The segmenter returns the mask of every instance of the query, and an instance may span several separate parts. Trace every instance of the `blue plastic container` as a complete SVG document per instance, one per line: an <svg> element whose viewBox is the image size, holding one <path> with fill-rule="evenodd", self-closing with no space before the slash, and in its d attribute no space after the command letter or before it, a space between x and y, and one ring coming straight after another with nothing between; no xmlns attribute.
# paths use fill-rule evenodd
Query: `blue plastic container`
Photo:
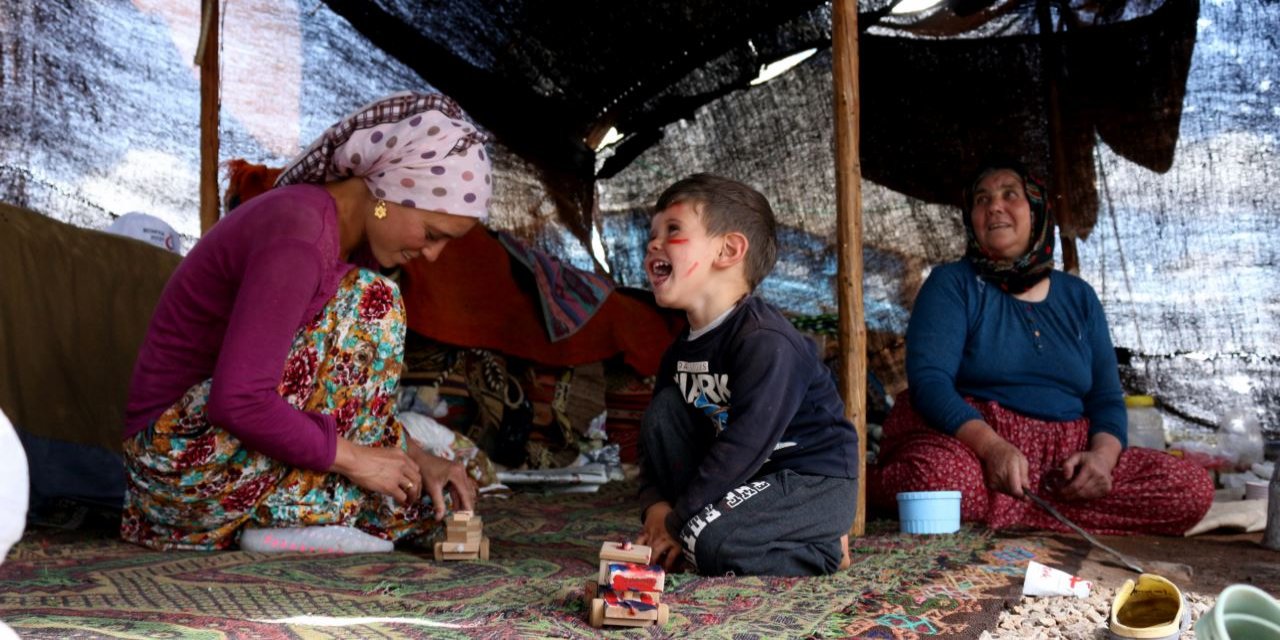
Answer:
<svg viewBox="0 0 1280 640"><path fill-rule="evenodd" d="M913 534L944 534L958 532L960 525L960 513L961 491L922 491L897 493L897 499L901 532Z"/></svg>

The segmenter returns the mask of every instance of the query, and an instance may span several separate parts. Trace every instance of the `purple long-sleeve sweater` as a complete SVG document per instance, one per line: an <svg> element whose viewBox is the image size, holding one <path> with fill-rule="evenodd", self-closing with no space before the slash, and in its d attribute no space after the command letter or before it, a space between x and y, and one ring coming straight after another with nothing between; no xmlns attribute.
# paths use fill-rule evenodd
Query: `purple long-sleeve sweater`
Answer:
<svg viewBox="0 0 1280 640"><path fill-rule="evenodd" d="M238 437L246 446L292 466L322 471L332 466L336 451L336 424L332 416L294 409L277 392L294 335L332 299L343 277L356 266L341 259L337 211L333 199L322 186L298 185L271 190L246 202L212 228L177 267L158 302L135 365L126 412L126 439L146 428L195 384L213 379L205 412L211 423Z"/></svg>

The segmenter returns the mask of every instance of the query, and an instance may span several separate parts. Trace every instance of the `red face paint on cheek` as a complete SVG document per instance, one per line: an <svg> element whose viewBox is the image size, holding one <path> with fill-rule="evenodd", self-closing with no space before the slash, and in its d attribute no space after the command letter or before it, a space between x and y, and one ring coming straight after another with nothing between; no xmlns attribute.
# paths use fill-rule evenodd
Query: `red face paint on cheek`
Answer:
<svg viewBox="0 0 1280 640"><path fill-rule="evenodd" d="M681 238L679 239L672 239L667 241L667 244L675 245L680 244L688 243L688 239Z"/></svg>
<svg viewBox="0 0 1280 640"><path fill-rule="evenodd" d="M695 262L688 270L685 275L686 277L694 272L699 265L699 263Z"/></svg>

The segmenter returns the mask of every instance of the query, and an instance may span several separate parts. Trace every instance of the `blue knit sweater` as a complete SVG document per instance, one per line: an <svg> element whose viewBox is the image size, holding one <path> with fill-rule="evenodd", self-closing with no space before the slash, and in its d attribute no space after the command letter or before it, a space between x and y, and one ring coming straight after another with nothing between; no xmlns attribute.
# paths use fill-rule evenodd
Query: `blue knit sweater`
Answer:
<svg viewBox="0 0 1280 640"><path fill-rule="evenodd" d="M1127 420L1115 355L1103 309L1092 287L1079 278L1056 270L1050 273L1050 292L1042 302L1022 302L982 280L967 259L935 268L925 283L917 299L907 331L907 368L912 404L931 427L953 435L964 422L982 417L962 396L994 401L1024 415L1048 421L1066 421L1088 417L1091 433L1108 432L1126 444Z"/></svg>

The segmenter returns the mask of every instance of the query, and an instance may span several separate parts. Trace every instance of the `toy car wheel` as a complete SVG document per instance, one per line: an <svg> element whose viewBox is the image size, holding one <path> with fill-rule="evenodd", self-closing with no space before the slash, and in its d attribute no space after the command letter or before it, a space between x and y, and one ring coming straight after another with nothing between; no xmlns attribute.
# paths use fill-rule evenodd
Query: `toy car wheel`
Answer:
<svg viewBox="0 0 1280 640"><path fill-rule="evenodd" d="M436 542L434 548L434 559L438 562L443 561L443 542Z"/></svg>
<svg viewBox="0 0 1280 640"><path fill-rule="evenodd" d="M668 605L664 603L660 603L658 606L658 612L657 625L663 626L667 624L669 620L669 609Z"/></svg>
<svg viewBox="0 0 1280 640"><path fill-rule="evenodd" d="M591 602L590 623L592 627L599 628L603 626L604 618L605 604L603 600L595 597Z"/></svg>
<svg viewBox="0 0 1280 640"><path fill-rule="evenodd" d="M489 560L490 554L490 543L488 537L483 537L480 545L479 556L480 559L485 561Z"/></svg>

